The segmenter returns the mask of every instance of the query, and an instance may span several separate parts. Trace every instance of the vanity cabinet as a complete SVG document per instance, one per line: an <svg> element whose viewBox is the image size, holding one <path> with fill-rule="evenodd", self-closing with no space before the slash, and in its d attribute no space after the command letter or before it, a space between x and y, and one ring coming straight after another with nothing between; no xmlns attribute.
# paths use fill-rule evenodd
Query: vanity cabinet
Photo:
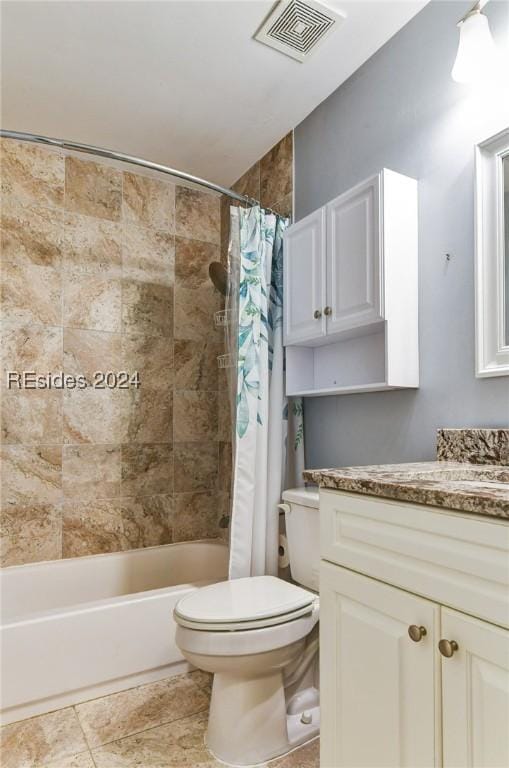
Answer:
<svg viewBox="0 0 509 768"><path fill-rule="evenodd" d="M320 500L322 562L320 576L321 708L321 764L323 768L397 767L504 768L509 764L509 524L490 518L478 518L428 507L321 489Z"/></svg>
<svg viewBox="0 0 509 768"><path fill-rule="evenodd" d="M339 567L323 564L320 575L321 731L321 765L330 768L338 766L352 768L356 766L408 766L412 768L429 768L435 765L435 665L436 661L435 640L439 633L439 609L433 603ZM415 643L408 638L408 626L427 627L426 641Z"/></svg>
<svg viewBox="0 0 509 768"><path fill-rule="evenodd" d="M443 731L443 765L447 767L469 766L488 768L509 766L509 631L447 608L441 608L441 635L445 638L457 638L458 651L451 659L443 658L441 666L442 681Z"/></svg>
<svg viewBox="0 0 509 768"><path fill-rule="evenodd" d="M287 229L284 236L284 336L287 364L287 395L321 395L418 386L417 199L417 181L384 168L380 173L354 187Z"/></svg>

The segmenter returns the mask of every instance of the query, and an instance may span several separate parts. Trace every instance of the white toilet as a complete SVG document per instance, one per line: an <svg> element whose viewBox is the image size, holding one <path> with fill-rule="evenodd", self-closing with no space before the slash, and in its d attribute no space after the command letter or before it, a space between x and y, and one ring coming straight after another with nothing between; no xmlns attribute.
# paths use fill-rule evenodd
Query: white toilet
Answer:
<svg viewBox="0 0 509 768"><path fill-rule="evenodd" d="M173 612L177 623L176 642L186 659L195 666L214 674L206 744L218 760L234 766L256 765L285 753L319 734L318 643L319 600L318 596L319 542L318 491L300 488L286 491L283 495L291 574L300 587L273 576L249 577L210 585L199 589L180 600Z"/></svg>

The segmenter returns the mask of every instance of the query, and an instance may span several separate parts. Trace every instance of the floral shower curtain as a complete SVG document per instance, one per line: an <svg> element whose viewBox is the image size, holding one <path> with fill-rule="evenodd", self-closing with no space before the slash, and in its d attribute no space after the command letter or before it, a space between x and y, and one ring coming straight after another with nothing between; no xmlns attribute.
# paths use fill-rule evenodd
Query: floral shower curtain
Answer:
<svg viewBox="0 0 509 768"><path fill-rule="evenodd" d="M278 574L279 505L283 488L302 484L301 474L304 466L303 423L302 401L296 400L288 401L284 394L283 303L283 234L290 220L263 211L259 206L248 209L232 209L231 222L232 234L230 248L239 251L230 255L239 267L238 299L236 415L229 572L230 578L253 575Z"/></svg>

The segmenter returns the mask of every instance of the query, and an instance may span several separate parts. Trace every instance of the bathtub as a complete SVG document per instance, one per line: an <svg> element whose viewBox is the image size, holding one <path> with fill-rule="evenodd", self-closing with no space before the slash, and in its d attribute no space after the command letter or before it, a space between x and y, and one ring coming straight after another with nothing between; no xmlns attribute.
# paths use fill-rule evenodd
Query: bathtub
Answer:
<svg viewBox="0 0 509 768"><path fill-rule="evenodd" d="M0 632L2 677L0 721L4 724L180 673L189 669L175 643L175 626L172 613L176 602L185 594L201 585L225 579L227 574L227 547L218 539L158 546L139 550L3 568L0 572L1 620Z"/></svg>

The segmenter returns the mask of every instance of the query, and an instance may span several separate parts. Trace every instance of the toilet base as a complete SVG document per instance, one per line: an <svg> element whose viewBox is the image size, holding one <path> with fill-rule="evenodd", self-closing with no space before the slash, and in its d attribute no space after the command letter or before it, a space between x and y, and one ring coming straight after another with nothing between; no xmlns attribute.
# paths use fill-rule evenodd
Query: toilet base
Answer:
<svg viewBox="0 0 509 768"><path fill-rule="evenodd" d="M285 697L281 669L267 675L243 680L240 685L238 676L217 672L214 677L206 742L208 748L217 760L231 766L256 766L285 754L317 736L320 728L320 706L305 710L306 716L303 723L303 712L287 713L287 703Z"/></svg>

